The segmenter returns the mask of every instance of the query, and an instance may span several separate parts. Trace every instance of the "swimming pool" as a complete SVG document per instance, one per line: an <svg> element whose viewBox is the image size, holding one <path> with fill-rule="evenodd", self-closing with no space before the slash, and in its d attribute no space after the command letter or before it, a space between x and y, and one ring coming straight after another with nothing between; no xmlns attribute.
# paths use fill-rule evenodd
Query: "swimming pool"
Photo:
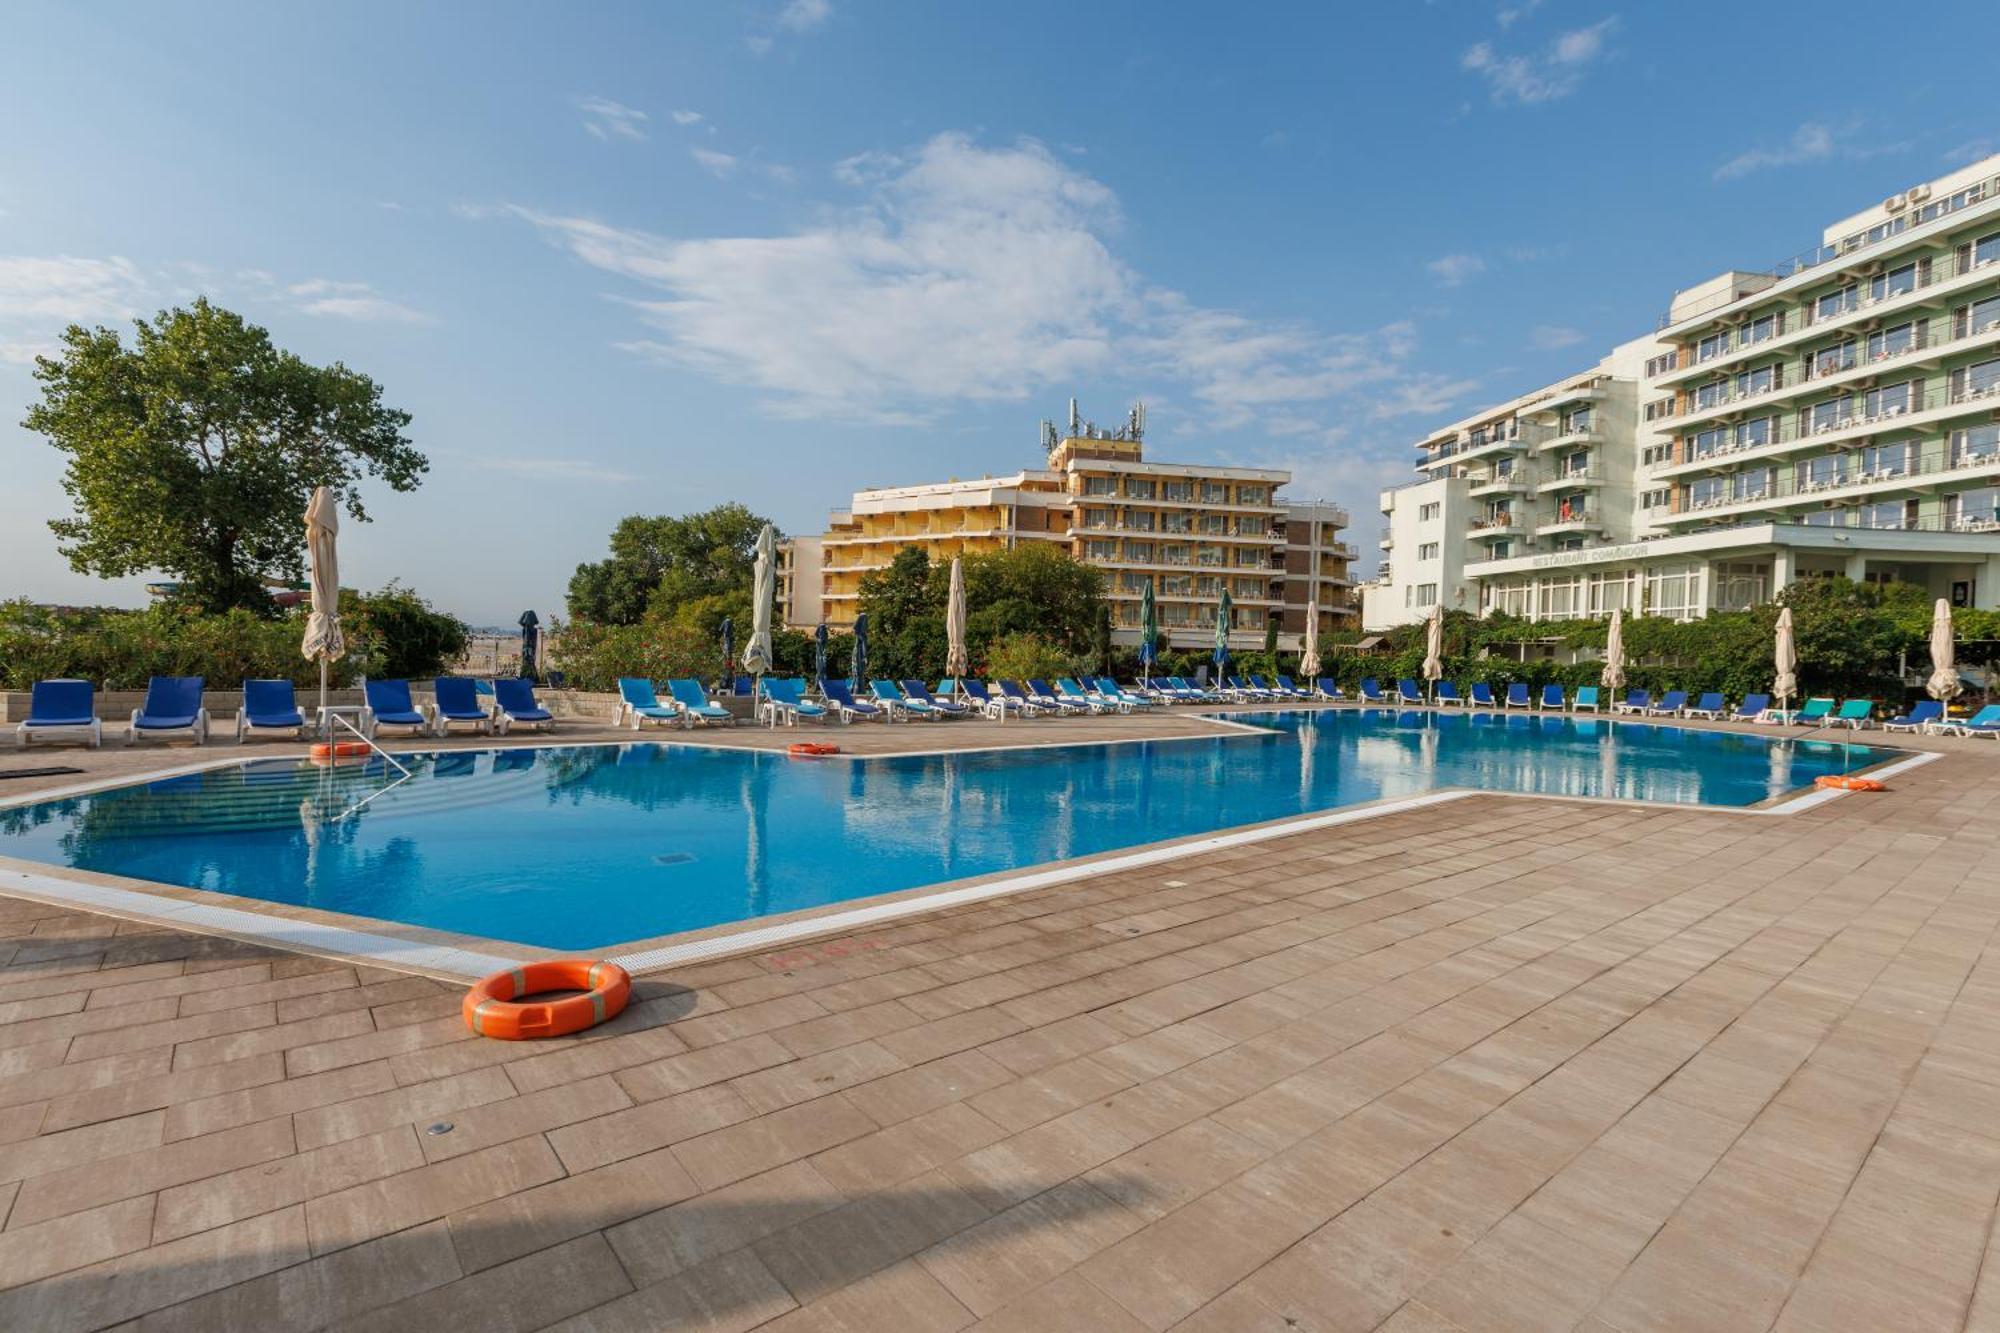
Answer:
<svg viewBox="0 0 2000 1333"><path fill-rule="evenodd" d="M561 950L585 950L1446 787L1735 807L1759 804L1830 774L1881 762L1896 752L1858 745L1563 717L1342 709L1232 715L1251 729L1200 738L806 761L766 752L660 743L407 754L407 781L377 762L328 770L287 759L253 761L62 800L0 809L0 855Z"/></svg>

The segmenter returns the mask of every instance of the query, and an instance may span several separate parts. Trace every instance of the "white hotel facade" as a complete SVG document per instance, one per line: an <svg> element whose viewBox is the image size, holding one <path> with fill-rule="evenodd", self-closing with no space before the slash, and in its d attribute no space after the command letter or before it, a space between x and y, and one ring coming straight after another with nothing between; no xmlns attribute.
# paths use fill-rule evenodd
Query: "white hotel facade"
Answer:
<svg viewBox="0 0 2000 1333"><path fill-rule="evenodd" d="M2000 156L1994 156L1829 226L1821 245L1766 272L1731 271L1676 295L1657 331L1618 346L1590 369L1453 423L1419 442L1418 482L1384 492L1383 573L1363 590L1362 625L1377 630L1427 617L1432 606L1549 620L1602 616L1614 610L1688 618L1765 603L1794 580L1823 576L1915 583L1962 606L2000 608Z"/></svg>

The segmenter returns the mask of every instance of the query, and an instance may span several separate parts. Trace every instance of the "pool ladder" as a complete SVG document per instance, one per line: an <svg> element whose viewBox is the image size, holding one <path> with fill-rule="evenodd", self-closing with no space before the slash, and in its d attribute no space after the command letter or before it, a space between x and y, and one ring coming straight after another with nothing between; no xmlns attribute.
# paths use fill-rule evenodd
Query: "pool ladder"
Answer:
<svg viewBox="0 0 2000 1333"><path fill-rule="evenodd" d="M380 756L386 766L393 768L400 776L354 803L328 822L333 823L343 822L359 812L364 806L393 789L411 780L414 775L409 769L346 718L334 713L330 720L350 732L374 754Z"/></svg>

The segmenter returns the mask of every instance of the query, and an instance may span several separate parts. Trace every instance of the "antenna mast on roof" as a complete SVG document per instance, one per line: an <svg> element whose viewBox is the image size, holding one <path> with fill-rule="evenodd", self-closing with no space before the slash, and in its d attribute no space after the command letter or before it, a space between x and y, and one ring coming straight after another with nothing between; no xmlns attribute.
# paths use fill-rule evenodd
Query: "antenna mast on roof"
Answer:
<svg viewBox="0 0 2000 1333"><path fill-rule="evenodd" d="M1068 433L1071 438L1078 437L1081 432L1081 422L1077 399L1073 397L1069 400Z"/></svg>

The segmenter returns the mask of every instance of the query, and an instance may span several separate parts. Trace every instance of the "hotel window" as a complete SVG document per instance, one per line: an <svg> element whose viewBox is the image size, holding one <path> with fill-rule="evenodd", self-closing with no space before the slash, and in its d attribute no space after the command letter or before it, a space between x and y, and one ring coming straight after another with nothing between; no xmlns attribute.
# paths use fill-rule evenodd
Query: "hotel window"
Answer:
<svg viewBox="0 0 2000 1333"><path fill-rule="evenodd" d="M1951 375L1952 394L1956 400L1988 395L2000 386L2000 358L1979 363L1953 371Z"/></svg>
<svg viewBox="0 0 2000 1333"><path fill-rule="evenodd" d="M1870 334L1866 342L1866 355L1869 360L1879 360L1898 355L1914 348L1917 344L1916 325L1910 321L1902 324Z"/></svg>
<svg viewBox="0 0 2000 1333"><path fill-rule="evenodd" d="M1127 529L1144 532L1154 531L1156 524L1155 514L1150 511L1126 509L1123 513L1123 524Z"/></svg>
<svg viewBox="0 0 2000 1333"><path fill-rule="evenodd" d="M1729 427L1715 426L1698 432L1690 439L1690 457L1696 459L1708 457L1724 449L1730 443L1731 433Z"/></svg>
<svg viewBox="0 0 2000 1333"><path fill-rule="evenodd" d="M1266 487L1253 485L1239 485L1237 491L1237 504L1261 506L1268 504L1269 493Z"/></svg>
<svg viewBox="0 0 2000 1333"><path fill-rule="evenodd" d="M1975 267L2000 260L2000 231L1977 240L1972 247L1972 262Z"/></svg>
<svg viewBox="0 0 2000 1333"><path fill-rule="evenodd" d="M1720 478L1703 478L1690 483L1688 490L1689 503L1693 506L1700 506L1716 502L1722 499L1724 494L1724 481Z"/></svg>
<svg viewBox="0 0 2000 1333"><path fill-rule="evenodd" d="M1226 552L1225 548L1204 545L1197 549L1196 558L1196 564L1203 566L1220 566L1227 563Z"/></svg>
<svg viewBox="0 0 2000 1333"><path fill-rule="evenodd" d="M1858 363L1855 351L1855 343L1850 339L1819 350L1814 353L1808 367L1808 374L1813 377L1820 377L1853 369Z"/></svg>
<svg viewBox="0 0 2000 1333"><path fill-rule="evenodd" d="M1690 608L1690 593L1697 576L1686 567L1649 571L1646 576L1647 595L1646 604L1651 615L1683 616Z"/></svg>
<svg viewBox="0 0 2000 1333"><path fill-rule="evenodd" d="M1083 515L1082 526L1087 529L1109 529L1112 525L1112 514L1110 510L1098 508L1085 509Z"/></svg>
<svg viewBox="0 0 2000 1333"><path fill-rule="evenodd" d="M1120 586L1124 591L1133 592L1139 592L1152 581L1148 575L1129 571L1121 573L1120 580Z"/></svg>
<svg viewBox="0 0 2000 1333"><path fill-rule="evenodd" d="M1719 357L1731 348L1731 334L1726 330L1703 337L1697 344L1695 362L1697 364Z"/></svg>
<svg viewBox="0 0 2000 1333"><path fill-rule="evenodd" d="M1193 529L1192 515L1181 512L1166 512L1161 517L1162 530L1171 533L1191 533Z"/></svg>
<svg viewBox="0 0 2000 1333"><path fill-rule="evenodd" d="M1859 506L1854 511L1854 526L1872 529L1899 530L1914 527L1916 523L1916 501L1889 501Z"/></svg>
<svg viewBox="0 0 2000 1333"><path fill-rule="evenodd" d="M1766 599L1769 575L1768 567L1754 564L1738 563L1718 563L1714 568L1714 603L1717 610L1745 610L1760 604Z"/></svg>
<svg viewBox="0 0 2000 1333"><path fill-rule="evenodd" d="M1775 418L1767 417L1751 420L1741 423L1735 428L1734 441L1737 446L1743 448L1751 448L1770 443L1775 437Z"/></svg>
<svg viewBox="0 0 2000 1333"><path fill-rule="evenodd" d="M1420 607L1427 607L1435 605L1438 601L1438 585L1434 583L1416 584L1414 590L1414 604Z"/></svg>
<svg viewBox="0 0 2000 1333"><path fill-rule="evenodd" d="M1858 305L1858 288L1852 285L1819 297L1813 306L1816 319L1825 320L1856 309Z"/></svg>
<svg viewBox="0 0 2000 1333"><path fill-rule="evenodd" d="M1168 565L1185 566L1191 563L1191 548L1186 543L1164 543L1159 548L1160 562Z"/></svg>
<svg viewBox="0 0 2000 1333"><path fill-rule="evenodd" d="M1194 590L1194 580L1188 575L1163 575L1160 580L1160 589L1163 595L1182 596L1190 595Z"/></svg>
<svg viewBox="0 0 2000 1333"><path fill-rule="evenodd" d="M1270 535L1270 528L1267 520L1256 516L1238 516L1235 521L1235 536L1258 537Z"/></svg>
<svg viewBox="0 0 2000 1333"><path fill-rule="evenodd" d="M1199 531L1207 534L1222 535L1228 532L1228 518L1223 515L1206 514L1199 517Z"/></svg>
<svg viewBox="0 0 2000 1333"><path fill-rule="evenodd" d="M1918 275L1917 264L1913 262L1872 278L1869 283L1869 296L1872 301L1879 301L1916 290Z"/></svg>
<svg viewBox="0 0 2000 1333"><path fill-rule="evenodd" d="M1126 560L1141 563L1151 563L1154 558L1154 543L1138 541L1127 541L1124 545L1124 556Z"/></svg>
<svg viewBox="0 0 2000 1333"><path fill-rule="evenodd" d="M1693 397L1696 409L1706 409L1725 401L1729 390L1729 380L1719 379L1699 386L1694 391Z"/></svg>
<svg viewBox="0 0 2000 1333"><path fill-rule="evenodd" d="M1086 475L1083 479L1083 494L1091 496L1105 496L1114 494L1116 490L1116 478L1109 476Z"/></svg>
<svg viewBox="0 0 2000 1333"><path fill-rule="evenodd" d="M1977 462L1993 460L2000 455L2000 424L1988 424L1956 431L1952 435L1952 460L1954 465L1961 466Z"/></svg>
<svg viewBox="0 0 2000 1333"><path fill-rule="evenodd" d="M1670 398L1664 398L1647 403L1644 408L1644 420L1651 421L1668 418L1674 415L1674 400Z"/></svg>
<svg viewBox="0 0 2000 1333"><path fill-rule="evenodd" d="M1673 448L1671 444L1646 446L1642 451L1642 463L1647 466L1657 466L1671 463Z"/></svg>
<svg viewBox="0 0 2000 1333"><path fill-rule="evenodd" d="M1125 493L1128 497L1138 499L1155 499L1157 488L1155 481L1151 479L1127 477L1125 481Z"/></svg>
<svg viewBox="0 0 2000 1333"><path fill-rule="evenodd" d="M1233 594L1237 597L1261 597L1267 595L1268 587L1260 581L1255 579L1238 578L1233 581Z"/></svg>
<svg viewBox="0 0 2000 1333"><path fill-rule="evenodd" d="M1561 433L1565 435L1584 433L1591 429L1593 418L1591 409L1585 408L1570 413L1564 418Z"/></svg>
<svg viewBox="0 0 2000 1333"><path fill-rule="evenodd" d="M1192 482L1184 480L1177 481L1169 480L1162 484L1162 498L1168 501L1181 502L1191 502L1194 497L1194 486Z"/></svg>
<svg viewBox="0 0 2000 1333"><path fill-rule="evenodd" d="M1201 502L1212 504L1220 504L1227 503L1227 488L1225 484L1214 482L1202 482L1201 487Z"/></svg>
<svg viewBox="0 0 2000 1333"><path fill-rule="evenodd" d="M1947 514L1951 526L1960 528L1989 529L2000 522L2000 487L1986 487L1957 493L1947 497Z"/></svg>
<svg viewBox="0 0 2000 1333"><path fill-rule="evenodd" d="M1195 595L1210 597L1218 596L1221 589L1221 580L1215 575L1202 575L1192 579L1192 585ZM1180 576L1178 581L1185 585L1189 582L1187 576Z"/></svg>
<svg viewBox="0 0 2000 1333"><path fill-rule="evenodd" d="M1805 424L1808 431L1818 433L1840 428L1848 424L1852 417L1853 400L1851 395L1844 395L1812 405L1805 413Z"/></svg>
<svg viewBox="0 0 2000 1333"><path fill-rule="evenodd" d="M1419 544L1417 557L1421 560L1434 560L1439 558L1440 552L1440 543L1433 542Z"/></svg>
<svg viewBox="0 0 2000 1333"><path fill-rule="evenodd" d="M1441 502L1428 502L1419 507L1419 521L1433 521L1439 519L1441 512Z"/></svg>
<svg viewBox="0 0 2000 1333"><path fill-rule="evenodd" d="M1768 340L1779 335L1783 330L1782 315L1774 313L1763 316L1748 323L1739 330L1739 344L1746 347Z"/></svg>
<svg viewBox="0 0 2000 1333"><path fill-rule="evenodd" d="M1864 476L1903 476L1915 471L1918 463L1916 441L1901 441L1891 444L1871 446L1860 451L1858 467Z"/></svg>
<svg viewBox="0 0 2000 1333"><path fill-rule="evenodd" d="M1490 558L1497 560L1510 558L1513 552L1513 544L1512 539L1492 542Z"/></svg>
<svg viewBox="0 0 2000 1333"><path fill-rule="evenodd" d="M1900 415L1914 408L1913 384L1908 381L1868 391L1863 398L1863 413L1869 419Z"/></svg>
<svg viewBox="0 0 2000 1333"><path fill-rule="evenodd" d="M1771 494L1775 485L1776 470L1769 468L1738 472L1732 478L1731 494L1733 499L1742 500L1761 499Z"/></svg>
<svg viewBox="0 0 2000 1333"><path fill-rule="evenodd" d="M1846 466L1848 455L1843 452L1828 454L1802 461L1796 467L1796 483L1799 489L1822 489L1844 483L1846 476Z"/></svg>
<svg viewBox="0 0 2000 1333"><path fill-rule="evenodd" d="M1643 492L1641 499L1642 507L1648 509L1662 509L1670 507L1672 502L1672 488L1661 488Z"/></svg>
<svg viewBox="0 0 2000 1333"><path fill-rule="evenodd" d="M1981 333L2000 325L2000 295L1995 295L1958 309L1955 315L1953 332L1955 337L1965 337Z"/></svg>
<svg viewBox="0 0 2000 1333"><path fill-rule="evenodd" d="M1085 542L1085 559L1107 561L1117 558L1118 545L1115 541L1096 539Z"/></svg>

